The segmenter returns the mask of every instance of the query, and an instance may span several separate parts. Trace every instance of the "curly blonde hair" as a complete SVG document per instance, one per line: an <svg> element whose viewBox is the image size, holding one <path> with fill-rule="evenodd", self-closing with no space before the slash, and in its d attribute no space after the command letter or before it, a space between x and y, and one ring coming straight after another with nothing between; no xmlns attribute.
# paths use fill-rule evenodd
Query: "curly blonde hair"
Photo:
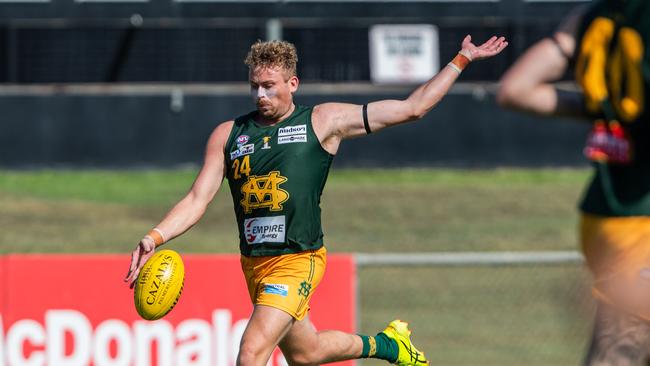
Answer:
<svg viewBox="0 0 650 366"><path fill-rule="evenodd" d="M296 67L298 60L296 48L292 43L285 41L265 41L257 40L251 47L244 62L252 70L261 67L265 68L270 67L278 67L286 71L289 77L296 75Z"/></svg>

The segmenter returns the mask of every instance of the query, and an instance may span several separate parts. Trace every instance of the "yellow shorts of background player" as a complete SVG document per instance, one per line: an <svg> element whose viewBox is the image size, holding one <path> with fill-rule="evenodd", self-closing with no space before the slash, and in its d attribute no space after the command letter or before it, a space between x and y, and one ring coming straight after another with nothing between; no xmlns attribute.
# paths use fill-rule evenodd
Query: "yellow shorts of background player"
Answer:
<svg viewBox="0 0 650 366"><path fill-rule="evenodd" d="M650 321L650 217L603 217L584 214L581 220L581 240L582 248L588 267L592 271L594 278L593 294L597 299L623 311L628 312Z"/></svg>
<svg viewBox="0 0 650 366"><path fill-rule="evenodd" d="M285 311L297 320L302 320L307 314L309 310L309 302L314 291L319 284L324 274L326 266L326 250L324 246L317 250L312 250L299 253L276 256L249 257L241 256L242 269L247 282L248 292L254 305L265 305Z"/></svg>

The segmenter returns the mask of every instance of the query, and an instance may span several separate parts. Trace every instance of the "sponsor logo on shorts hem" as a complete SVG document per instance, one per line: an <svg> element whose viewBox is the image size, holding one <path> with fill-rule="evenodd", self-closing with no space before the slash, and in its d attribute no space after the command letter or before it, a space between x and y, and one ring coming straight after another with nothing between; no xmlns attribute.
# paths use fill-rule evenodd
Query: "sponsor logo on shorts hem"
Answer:
<svg viewBox="0 0 650 366"><path fill-rule="evenodd" d="M268 284L264 284L264 288L263 293L280 295L284 297L288 296L289 286L284 284L270 284L266 283Z"/></svg>

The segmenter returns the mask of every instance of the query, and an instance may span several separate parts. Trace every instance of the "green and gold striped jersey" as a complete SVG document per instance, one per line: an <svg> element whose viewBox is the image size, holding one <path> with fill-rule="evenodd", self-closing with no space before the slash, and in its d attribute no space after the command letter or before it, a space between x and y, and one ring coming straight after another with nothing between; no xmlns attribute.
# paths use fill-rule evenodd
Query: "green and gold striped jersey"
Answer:
<svg viewBox="0 0 650 366"><path fill-rule="evenodd" d="M321 224L320 198L334 157L323 149L312 128L311 116L313 108L297 105L293 113L286 119L272 126L259 125L254 119L257 112L252 112L236 119L225 147L225 159L227 166L227 176L232 196L239 232L241 254L248 256L267 256L301 252L306 250L317 249L323 246L323 234Z"/></svg>

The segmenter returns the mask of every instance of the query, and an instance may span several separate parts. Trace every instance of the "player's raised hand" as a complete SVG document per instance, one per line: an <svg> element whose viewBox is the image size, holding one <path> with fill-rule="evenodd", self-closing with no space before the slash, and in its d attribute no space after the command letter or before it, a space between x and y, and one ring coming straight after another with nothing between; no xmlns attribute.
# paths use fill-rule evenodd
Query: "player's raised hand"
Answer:
<svg viewBox="0 0 650 366"><path fill-rule="evenodd" d="M474 61L495 56L508 46L508 43L504 37L499 37L493 36L486 42L479 46L473 45L471 35L467 35L462 42L462 48L460 53L464 55L470 59L470 61Z"/></svg>
<svg viewBox="0 0 650 366"><path fill-rule="evenodd" d="M156 245L153 239L149 236L145 236L138 244L131 254L131 261L130 265L129 270L123 282L129 283L130 288L133 288L140 270L146 262L154 253Z"/></svg>

